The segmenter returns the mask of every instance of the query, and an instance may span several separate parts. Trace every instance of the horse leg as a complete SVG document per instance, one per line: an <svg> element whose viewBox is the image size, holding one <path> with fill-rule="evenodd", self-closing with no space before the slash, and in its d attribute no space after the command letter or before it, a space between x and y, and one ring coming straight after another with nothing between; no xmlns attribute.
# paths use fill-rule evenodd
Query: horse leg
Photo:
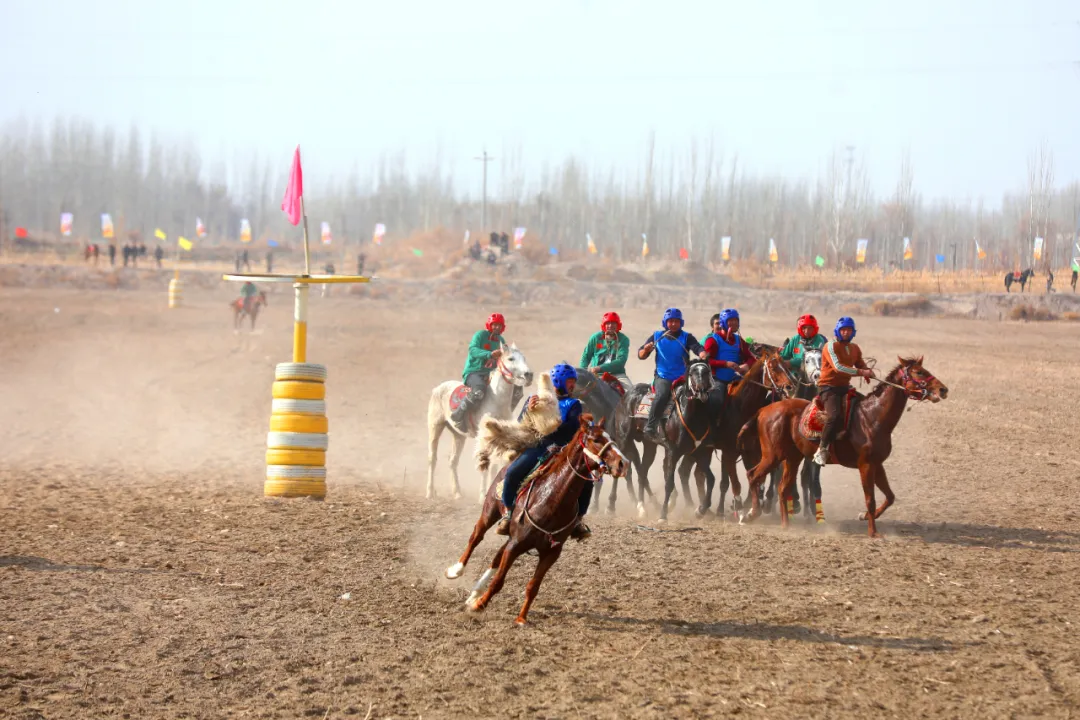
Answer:
<svg viewBox="0 0 1080 720"><path fill-rule="evenodd" d="M883 537L877 530L875 521L877 516L876 511L876 504L874 492L874 484L875 466L868 462L861 465L859 469L861 482L864 493L866 505L866 512L863 516L868 521L868 536L875 538L879 538Z"/></svg>
<svg viewBox="0 0 1080 720"><path fill-rule="evenodd" d="M722 459L722 453L721 451L720 473L721 471L720 490L720 495L718 508L717 512L720 517L725 517L726 496L730 487L730 479Z"/></svg>
<svg viewBox="0 0 1080 720"><path fill-rule="evenodd" d="M684 497L684 504L688 509L697 510L693 505L692 495L690 489L689 480L690 468L693 462L692 458L686 454L678 464L678 471ZM699 498L701 497L699 492Z"/></svg>
<svg viewBox="0 0 1080 720"><path fill-rule="evenodd" d="M510 568L517 558L526 548L515 540L508 540L501 553L501 559L498 569L495 573L490 585L482 596L470 604L469 609L476 612L482 611L496 594L500 591Z"/></svg>
<svg viewBox="0 0 1080 720"><path fill-rule="evenodd" d="M690 467L693 464L693 469L696 487L698 492L699 503L694 515L700 518L709 512L709 504L705 503L706 495L706 479L700 462L688 455L681 461L679 469L680 475L684 474L689 475ZM688 487L688 483L683 487Z"/></svg>
<svg viewBox="0 0 1080 720"><path fill-rule="evenodd" d="M628 461L626 475L627 491L632 501L634 497L633 480L633 472L636 467L641 477L641 460L636 443L631 440L624 446L620 448ZM609 496L608 505L608 513L614 513L616 508L618 481L614 478Z"/></svg>
<svg viewBox="0 0 1080 720"><path fill-rule="evenodd" d="M527 614L531 605L538 593L539 588L547 572L561 554L564 544L560 543L541 555L533 575L526 587L525 599L519 614L514 623L519 626L525 625L527 621Z"/></svg>
<svg viewBox="0 0 1080 720"><path fill-rule="evenodd" d="M466 601L466 605L470 606L486 591L490 584L492 578L501 564L503 555L510 541L508 539L496 552L489 566L481 575L475 584Z"/></svg>
<svg viewBox="0 0 1080 720"><path fill-rule="evenodd" d="M788 456L783 462L783 469L781 478L778 489L778 497L780 501L780 506L781 524L782 528L787 529L789 524L789 515L787 497L795 483L801 457L801 453L798 459Z"/></svg>
<svg viewBox="0 0 1080 720"><path fill-rule="evenodd" d="M599 513L599 509L600 499L602 491L603 479L601 478L594 483L591 493L590 513L595 514Z"/></svg>
<svg viewBox="0 0 1080 720"><path fill-rule="evenodd" d="M824 517L822 501L822 490L820 480L820 466L808 459L804 459L804 473L808 478L809 492L814 505L814 516L817 523L824 523ZM810 510L808 505L807 511L808 517Z"/></svg>
<svg viewBox="0 0 1080 720"><path fill-rule="evenodd" d="M441 434L445 428L445 424L441 419L434 422L429 417L429 444L428 467L428 476L426 490L426 499L433 499L436 494L434 482L434 477L437 458L437 451Z"/></svg>
<svg viewBox="0 0 1080 720"><path fill-rule="evenodd" d="M449 458L449 462L452 480L452 495L455 500L459 499L461 495L458 471L458 466L465 442L466 437L451 430L451 435L454 441Z"/></svg>
<svg viewBox="0 0 1080 720"><path fill-rule="evenodd" d="M894 503L895 496L888 482L886 471L881 464L876 467L874 478L875 486L884 493L885 499L881 506L876 509L875 518L880 518L884 511Z"/></svg>
<svg viewBox="0 0 1080 720"><path fill-rule="evenodd" d="M737 513L743 509L743 501L741 495L742 489L738 474L738 465L733 452L723 450L721 453L721 462L730 485L732 496L732 502L733 512Z"/></svg>
<svg viewBox="0 0 1080 720"><path fill-rule="evenodd" d="M751 507L749 511L744 512L740 518L740 523L750 522L758 517L761 513L761 495L760 490L766 477L780 462L781 458L775 451L772 446L762 443L762 458L758 463L748 474L748 492L751 502Z"/></svg>
<svg viewBox="0 0 1080 720"><path fill-rule="evenodd" d="M715 476L711 469L711 458L707 457L704 461L700 460L697 462L696 472L704 476L706 488L705 498L703 504L704 508L707 514L711 509L712 498L716 480Z"/></svg>
<svg viewBox="0 0 1080 720"><path fill-rule="evenodd" d="M460 577L471 556L475 549L482 541L487 531L499 520L498 499L493 499L490 503L486 505L472 532L465 551L456 564L446 569L446 578L453 579Z"/></svg>
<svg viewBox="0 0 1080 720"><path fill-rule="evenodd" d="M651 442L645 441L643 445L642 461L639 473L639 514L644 505L644 496L646 492L654 506L658 505L648 480L648 472L656 458L657 450L657 446Z"/></svg>
<svg viewBox="0 0 1080 720"><path fill-rule="evenodd" d="M666 521L671 496L675 488L675 470L676 460L674 452L666 452L663 464L664 482L665 494L659 518L660 521Z"/></svg>

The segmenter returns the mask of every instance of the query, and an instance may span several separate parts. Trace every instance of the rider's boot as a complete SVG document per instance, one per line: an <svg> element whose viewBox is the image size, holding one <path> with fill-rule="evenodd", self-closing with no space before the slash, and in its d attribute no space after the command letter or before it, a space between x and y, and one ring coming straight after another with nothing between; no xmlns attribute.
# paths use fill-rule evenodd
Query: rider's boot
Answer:
<svg viewBox="0 0 1080 720"><path fill-rule="evenodd" d="M655 423L647 423L644 429L643 434L645 438L658 445L664 445L664 439L659 429L659 420Z"/></svg>
<svg viewBox="0 0 1080 720"><path fill-rule="evenodd" d="M823 443L819 447L813 458L813 461L820 466L825 466L828 462L828 457L829 447Z"/></svg>
<svg viewBox="0 0 1080 720"><path fill-rule="evenodd" d="M577 540L580 542L588 539L591 535L591 531L588 526L584 523L583 518L579 516L577 523L571 531L569 537Z"/></svg>
<svg viewBox="0 0 1080 720"><path fill-rule="evenodd" d="M512 511L508 510L498 523L495 530L496 534L505 536L509 536L509 529Z"/></svg>
<svg viewBox="0 0 1080 720"><path fill-rule="evenodd" d="M471 422L470 418L472 406L468 401L465 401L450 414L450 422L454 429L461 434L468 435L471 429Z"/></svg>

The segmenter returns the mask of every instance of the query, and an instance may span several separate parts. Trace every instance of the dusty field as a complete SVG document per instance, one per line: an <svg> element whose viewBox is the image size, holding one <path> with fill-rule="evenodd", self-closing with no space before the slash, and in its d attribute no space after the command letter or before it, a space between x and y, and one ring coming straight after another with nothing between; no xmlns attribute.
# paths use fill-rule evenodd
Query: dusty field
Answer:
<svg viewBox="0 0 1080 720"><path fill-rule="evenodd" d="M688 717L737 714L753 717L1068 717L1080 714L1080 598L1076 493L1080 454L1072 397L1080 340L1070 325L863 318L858 340L884 364L899 352L926 353L926 365L951 387L950 400L905 414L887 467L899 500L880 525L889 539L870 542L855 517L862 502L854 471L829 469L824 473L828 529L780 532L772 518L750 528L686 516L669 534L639 530L630 514L593 519L594 539L570 547L548 577L525 630L512 625L534 559L523 558L485 617L465 614L462 600L495 546L489 539L460 582L440 579L462 547L478 508L446 499L445 460L439 473L443 499L423 501L426 396L437 381L459 375L465 342L492 307L447 303L400 306L343 295L313 302L311 358L329 365L330 495L326 503L266 501L260 495L273 363L289 358L290 296L274 294L260 334L232 334L224 289L192 291L183 310L168 312L163 287L159 292L0 289L0 418L0 717ZM576 358L602 307L506 309L510 332L537 369ZM776 342L789 330L793 315L744 314L745 332ZM656 324L658 311L630 310L623 317L635 344ZM702 331L710 313L693 312L689 329ZM464 471L471 502L478 475ZM645 378L645 364L634 364L631 376Z"/></svg>

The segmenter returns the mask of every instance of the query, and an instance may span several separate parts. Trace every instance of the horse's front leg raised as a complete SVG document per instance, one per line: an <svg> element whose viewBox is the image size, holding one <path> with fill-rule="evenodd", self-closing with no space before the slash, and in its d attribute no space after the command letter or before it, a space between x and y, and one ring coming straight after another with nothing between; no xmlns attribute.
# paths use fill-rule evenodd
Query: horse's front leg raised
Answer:
<svg viewBox="0 0 1080 720"><path fill-rule="evenodd" d="M510 568L518 556L526 549L512 538L506 544L501 552L501 561L489 587L480 598L470 603L469 609L476 612L483 611L494 595L500 591Z"/></svg>
<svg viewBox="0 0 1080 720"><path fill-rule="evenodd" d="M559 544L542 554L532 577L526 587L525 600L518 616L514 623L521 627L527 623L527 614L531 605L538 593L539 588L547 572L559 557L564 546L563 542Z"/></svg>
<svg viewBox="0 0 1080 720"><path fill-rule="evenodd" d="M486 533L500 518L500 503L493 493L486 501L480 517L475 525L465 550L458 562L446 569L446 578L453 579L460 577L471 556L475 549L482 541Z"/></svg>

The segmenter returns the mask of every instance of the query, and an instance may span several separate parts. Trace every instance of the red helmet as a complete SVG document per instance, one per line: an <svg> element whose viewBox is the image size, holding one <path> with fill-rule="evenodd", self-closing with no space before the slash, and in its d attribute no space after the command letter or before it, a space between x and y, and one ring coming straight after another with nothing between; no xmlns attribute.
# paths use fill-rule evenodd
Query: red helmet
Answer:
<svg viewBox="0 0 1080 720"><path fill-rule="evenodd" d="M605 329L605 325L610 322L615 322L617 331L621 331L622 327L620 316L615 312L608 312L603 315L601 326L601 330Z"/></svg>
<svg viewBox="0 0 1080 720"><path fill-rule="evenodd" d="M800 317L797 322L797 331L801 334L804 327L811 327L815 336L819 331L819 326L815 317L810 314L805 314Z"/></svg>
<svg viewBox="0 0 1080 720"><path fill-rule="evenodd" d="M495 312L490 315L486 322L485 327L488 332L492 332L492 327L497 323L502 325L505 330L506 324L505 317L500 313Z"/></svg>

